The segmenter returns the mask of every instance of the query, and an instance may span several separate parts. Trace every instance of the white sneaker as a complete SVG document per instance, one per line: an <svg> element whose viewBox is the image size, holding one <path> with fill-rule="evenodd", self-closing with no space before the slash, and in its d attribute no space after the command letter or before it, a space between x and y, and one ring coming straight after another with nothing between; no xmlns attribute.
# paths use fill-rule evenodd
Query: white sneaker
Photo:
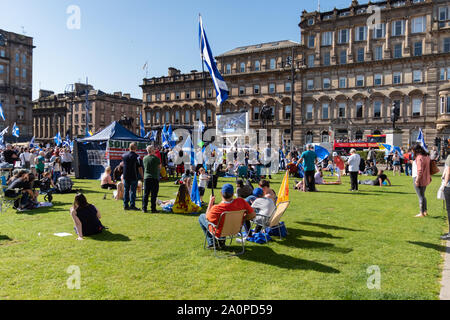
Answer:
<svg viewBox="0 0 450 320"><path fill-rule="evenodd" d="M242 239L240 238L236 238L236 242L238 243L242 243ZM246 238L243 238L243 243L245 244L247 240Z"/></svg>

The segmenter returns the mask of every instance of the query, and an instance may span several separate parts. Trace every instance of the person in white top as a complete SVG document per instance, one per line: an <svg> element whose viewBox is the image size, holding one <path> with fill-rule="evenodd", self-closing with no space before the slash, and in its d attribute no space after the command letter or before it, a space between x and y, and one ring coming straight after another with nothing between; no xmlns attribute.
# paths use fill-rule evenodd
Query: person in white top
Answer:
<svg viewBox="0 0 450 320"><path fill-rule="evenodd" d="M23 153L21 153L19 157L20 159L22 168L29 169L30 169L30 162L31 154L28 150L28 148L25 148Z"/></svg>
<svg viewBox="0 0 450 320"><path fill-rule="evenodd" d="M349 166L350 177L351 181L351 187L350 191L358 191L358 176L361 158L358 154L357 154L355 149L351 149L350 153L351 155L347 161Z"/></svg>
<svg viewBox="0 0 450 320"><path fill-rule="evenodd" d="M200 168L199 171L200 175L199 176L199 186L200 198L203 203L203 196L204 196L207 185L207 183L210 179L210 176L206 174L206 172L204 168Z"/></svg>
<svg viewBox="0 0 450 320"><path fill-rule="evenodd" d="M73 160L74 160L72 155L69 149L67 148L65 148L63 153L61 155L61 161L63 170L69 174L70 174Z"/></svg>

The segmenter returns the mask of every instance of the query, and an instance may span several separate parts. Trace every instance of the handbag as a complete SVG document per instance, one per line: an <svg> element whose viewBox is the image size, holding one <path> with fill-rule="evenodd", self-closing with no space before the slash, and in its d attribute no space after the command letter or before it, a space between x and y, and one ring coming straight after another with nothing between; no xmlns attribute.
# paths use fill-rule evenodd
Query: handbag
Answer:
<svg viewBox="0 0 450 320"><path fill-rule="evenodd" d="M443 182L437 193L437 199L440 200L445 200L444 190L445 188L444 182Z"/></svg>
<svg viewBox="0 0 450 320"><path fill-rule="evenodd" d="M431 160L430 163L430 174L433 175L434 175L440 172L440 171L437 165L437 161L435 160Z"/></svg>

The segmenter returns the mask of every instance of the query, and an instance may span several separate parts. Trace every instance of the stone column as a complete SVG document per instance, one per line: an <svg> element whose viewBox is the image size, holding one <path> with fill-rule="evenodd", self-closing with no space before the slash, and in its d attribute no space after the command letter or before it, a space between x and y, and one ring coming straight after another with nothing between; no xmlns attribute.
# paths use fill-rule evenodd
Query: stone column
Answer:
<svg viewBox="0 0 450 320"><path fill-rule="evenodd" d="M405 36L404 45L403 56L408 57L410 56L410 17L404 17L406 18L405 25Z"/></svg>
<svg viewBox="0 0 450 320"><path fill-rule="evenodd" d="M347 30L349 30L349 45L347 62L349 63L353 63L354 58L353 57L353 51L354 33L354 29L355 28L351 27Z"/></svg>
<svg viewBox="0 0 450 320"><path fill-rule="evenodd" d="M386 33L385 37L386 41L385 44L384 55L383 59L390 59L391 57L391 48L390 44L391 36L391 31L392 21L388 20L386 23Z"/></svg>
<svg viewBox="0 0 450 320"><path fill-rule="evenodd" d="M365 50L365 61L371 61L372 59L371 42L374 29L367 28L367 42Z"/></svg>
<svg viewBox="0 0 450 320"><path fill-rule="evenodd" d="M331 48L330 56L331 64L334 65L337 63L336 52L336 46L338 38L338 30L335 30L333 33L332 50Z"/></svg>

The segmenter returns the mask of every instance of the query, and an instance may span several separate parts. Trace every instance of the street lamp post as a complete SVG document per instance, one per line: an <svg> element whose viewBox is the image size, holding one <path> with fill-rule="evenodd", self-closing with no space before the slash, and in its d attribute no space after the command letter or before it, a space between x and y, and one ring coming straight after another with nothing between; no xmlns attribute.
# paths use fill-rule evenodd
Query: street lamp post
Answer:
<svg viewBox="0 0 450 320"><path fill-rule="evenodd" d="M295 67L296 63L295 58L295 51L293 46L292 50L291 67L291 113L290 132L290 136L291 140L290 145L290 149L292 150L294 139L294 135L295 115L295 89L296 71Z"/></svg>

